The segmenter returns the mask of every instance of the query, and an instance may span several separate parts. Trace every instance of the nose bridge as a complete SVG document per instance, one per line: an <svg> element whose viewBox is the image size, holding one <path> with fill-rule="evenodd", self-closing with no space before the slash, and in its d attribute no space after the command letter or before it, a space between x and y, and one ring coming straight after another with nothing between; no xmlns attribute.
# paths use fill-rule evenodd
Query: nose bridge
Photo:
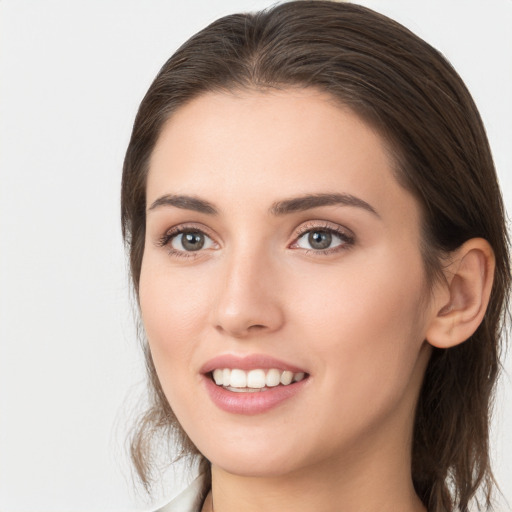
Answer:
<svg viewBox="0 0 512 512"><path fill-rule="evenodd" d="M219 285L214 321L218 330L236 337L245 337L254 332L272 332L280 327L284 319L282 307L276 285L278 280L276 265L264 243L257 243L253 240L246 240L235 245L227 251L222 271L223 275Z"/></svg>

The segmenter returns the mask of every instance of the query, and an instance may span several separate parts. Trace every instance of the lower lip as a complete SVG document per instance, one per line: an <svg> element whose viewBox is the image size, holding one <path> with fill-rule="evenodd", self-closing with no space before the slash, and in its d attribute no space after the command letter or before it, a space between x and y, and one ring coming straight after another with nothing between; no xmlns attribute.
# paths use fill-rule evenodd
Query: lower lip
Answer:
<svg viewBox="0 0 512 512"><path fill-rule="evenodd" d="M211 399L216 406L229 413L249 415L261 414L274 408L298 394L309 379L306 378L301 381L285 386L281 385L263 391L255 392L233 392L215 384L209 376L205 374L204 379L205 385Z"/></svg>

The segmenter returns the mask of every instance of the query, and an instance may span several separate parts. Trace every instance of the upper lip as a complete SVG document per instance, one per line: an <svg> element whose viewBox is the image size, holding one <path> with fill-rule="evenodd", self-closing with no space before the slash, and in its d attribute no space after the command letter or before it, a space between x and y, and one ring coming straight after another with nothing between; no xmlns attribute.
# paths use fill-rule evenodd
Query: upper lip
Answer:
<svg viewBox="0 0 512 512"><path fill-rule="evenodd" d="M308 373L304 370L294 365L264 354L253 354L244 356L231 354L222 354L211 359L204 364L199 371L204 375L216 369L240 369L246 371L257 369L271 369L286 370L295 373L303 372Z"/></svg>

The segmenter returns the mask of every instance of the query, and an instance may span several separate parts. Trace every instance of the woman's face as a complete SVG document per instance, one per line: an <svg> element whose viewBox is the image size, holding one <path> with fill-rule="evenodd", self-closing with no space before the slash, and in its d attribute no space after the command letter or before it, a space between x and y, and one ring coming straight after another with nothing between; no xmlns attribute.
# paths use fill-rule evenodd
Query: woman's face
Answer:
<svg viewBox="0 0 512 512"><path fill-rule="evenodd" d="M392 161L381 137L350 110L337 107L328 95L309 89L272 92L207 93L180 108L165 125L151 159L147 187L147 229L140 284L140 307L153 359L165 395L186 433L213 465L239 475L284 475L298 470L359 460L369 453L401 458L408 451L415 403L430 351L423 342L431 315L424 268L420 252L420 216L417 201L394 179Z"/></svg>

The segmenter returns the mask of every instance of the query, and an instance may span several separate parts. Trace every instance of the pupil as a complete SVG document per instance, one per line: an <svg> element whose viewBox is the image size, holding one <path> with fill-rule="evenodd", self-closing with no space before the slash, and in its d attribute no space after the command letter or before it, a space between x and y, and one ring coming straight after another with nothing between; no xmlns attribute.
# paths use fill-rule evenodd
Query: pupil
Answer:
<svg viewBox="0 0 512 512"><path fill-rule="evenodd" d="M311 232L308 237L311 247L318 249L325 249L330 246L332 241L332 237L331 233L327 232Z"/></svg>
<svg viewBox="0 0 512 512"><path fill-rule="evenodd" d="M187 233L182 236L182 244L185 249L191 251L195 251L199 250L203 247L205 242L204 237L201 233Z"/></svg>

